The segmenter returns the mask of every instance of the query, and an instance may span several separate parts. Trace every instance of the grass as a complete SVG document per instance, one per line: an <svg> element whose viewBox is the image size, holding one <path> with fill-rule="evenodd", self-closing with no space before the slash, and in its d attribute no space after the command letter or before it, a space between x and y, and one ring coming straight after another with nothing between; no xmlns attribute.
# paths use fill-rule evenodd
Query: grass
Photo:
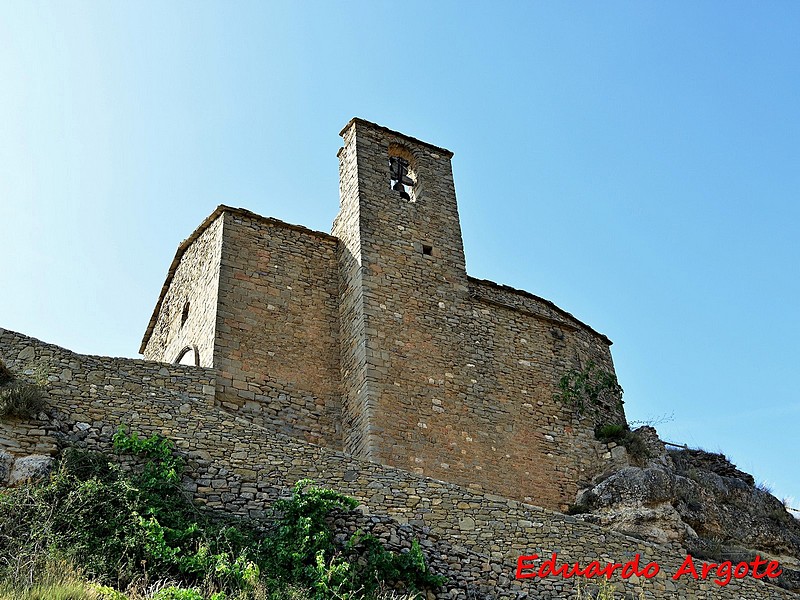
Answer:
<svg viewBox="0 0 800 600"><path fill-rule="evenodd" d="M35 382L20 380L0 359L0 418L15 418L28 419L33 418L41 412L46 407L42 386L47 380L43 377L38 377Z"/></svg>
<svg viewBox="0 0 800 600"><path fill-rule="evenodd" d="M168 580L162 580L154 582L140 581L129 585L123 593L110 587L93 583L81 576L79 571L67 563L56 563L47 567L42 573L36 575L36 583L32 585L14 585L7 582L0 582L0 600L314 600L318 598L313 591L294 586L286 586L279 589L269 590L264 583L258 583L249 590L230 595L204 593L198 589L182 587ZM375 600L422 600L422 596L415 593L399 593L395 591L384 591L375 596ZM354 595L351 600L358 600Z"/></svg>
<svg viewBox="0 0 800 600"><path fill-rule="evenodd" d="M0 417L5 418L14 418L29 419L34 417L44 410L46 404L44 399L42 390L38 385L31 383L19 381L13 381L0 388Z"/></svg>
<svg viewBox="0 0 800 600"><path fill-rule="evenodd" d="M638 465L643 466L651 455L644 440L635 432L629 430L628 426L610 423L598 426L595 431L595 438L604 442L615 442L626 448L627 452L633 463Z"/></svg>
<svg viewBox="0 0 800 600"><path fill-rule="evenodd" d="M615 598L631 598L634 597L627 594L622 594L616 595L616 589L614 585L605 579L599 579L596 583L584 584L579 580L576 581L574 600L615 600ZM644 600L644 592L640 591L637 600Z"/></svg>
<svg viewBox="0 0 800 600"><path fill-rule="evenodd" d="M80 572L69 563L58 561L54 561L45 565L41 571L34 574L35 583L27 585L23 583L13 583L7 579L0 583L0 600L126 600L126 597L110 588L91 583L81 576Z"/></svg>

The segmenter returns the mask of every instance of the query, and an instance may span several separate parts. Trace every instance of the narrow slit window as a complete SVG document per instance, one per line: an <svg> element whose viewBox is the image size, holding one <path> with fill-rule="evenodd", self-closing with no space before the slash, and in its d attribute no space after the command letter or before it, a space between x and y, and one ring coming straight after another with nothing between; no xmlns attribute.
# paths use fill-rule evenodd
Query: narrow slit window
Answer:
<svg viewBox="0 0 800 600"><path fill-rule="evenodd" d="M181 328L185 324L188 319L189 315L190 305L189 301L186 301L183 307L181 317Z"/></svg>

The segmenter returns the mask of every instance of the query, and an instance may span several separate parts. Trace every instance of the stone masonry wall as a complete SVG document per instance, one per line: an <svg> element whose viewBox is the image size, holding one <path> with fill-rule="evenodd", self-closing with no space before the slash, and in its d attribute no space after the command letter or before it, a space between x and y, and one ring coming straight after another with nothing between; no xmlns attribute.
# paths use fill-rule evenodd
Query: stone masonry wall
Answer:
<svg viewBox="0 0 800 600"><path fill-rule="evenodd" d="M186 482L199 501L211 508L255 516L264 514L270 503L299 479L308 477L360 499L362 516L346 526L352 529L365 521L380 536L399 546L410 536L420 538L431 563L451 579L436 595L437 599L518 598L564 599L573 597L574 581L551 577L518 581L513 579L518 555L558 553L562 562L623 562L640 552L643 562L656 561L662 570L654 580L629 580L619 586L650 599L674 598L712 600L788 600L799 596L749 578L721 587L710 581L670 580L684 558L681 549L648 543L608 531L571 517L494 495L476 493L465 488L363 460L270 431L212 405L213 372L209 369L79 355L7 330L0 330L0 357L14 369L44 369L49 375L48 394L52 412L58 413L69 436L92 448L107 450L114 430L120 422L143 434L157 432L169 436L189 459L193 477Z"/></svg>
<svg viewBox="0 0 800 600"><path fill-rule="evenodd" d="M368 384L367 337L364 309L365 304L360 236L361 211L358 203L345 200L358 193L359 186L355 144L347 143L338 153L339 162L340 210L333 223L332 232L339 239L338 260L340 344L340 368L342 387L342 418L344 434L344 449L354 456L371 459L376 451L373 439L372 427L374 404L374 395Z"/></svg>
<svg viewBox="0 0 800 600"><path fill-rule="evenodd" d="M244 411L255 422L307 441L342 449L338 311L337 242L332 236L258 216L245 210L225 208L219 290L214 367L218 370L217 399L227 409Z"/></svg>
<svg viewBox="0 0 800 600"><path fill-rule="evenodd" d="M339 154L341 206L331 236L221 205L179 248L143 342L145 358L174 362L184 348L198 348L199 364L217 369L217 404L269 429L385 464L560 509L574 501L577 490L602 468L605 449L592 438L596 422L625 421L620 406L606 406L584 419L552 399L560 377L591 362L613 373L608 339L550 303L527 293L467 277L449 151L355 118L343 131L344 145ZM393 156L407 159L414 182L408 198L390 188L389 159Z"/></svg>
<svg viewBox="0 0 800 600"><path fill-rule="evenodd" d="M108 440L120 424L146 421L164 431L172 431L183 426L199 404L210 410L214 404L214 373L210 369L121 358L81 355L5 329L0 328L0 359L13 371L24 376L34 376L47 382L44 387L49 416L28 421L17 419L0 422L0 448L18 458L33 455L54 456L65 437ZM118 407L112 419L109 409L111 405Z"/></svg>
<svg viewBox="0 0 800 600"><path fill-rule="evenodd" d="M346 423L360 423L356 433L363 456L403 469L554 508L573 503L580 483L595 474L602 447L593 438L596 421L624 421L622 410L616 406L605 407L596 418L581 419L553 399L559 379L570 370L584 368L591 361L613 373L608 340L553 305L531 295L467 277L449 152L356 118L343 130L344 146L340 152L341 208L332 232L342 241L342 352ZM408 160L416 180L410 200L390 188L389 157L400 154Z"/></svg>
<svg viewBox="0 0 800 600"><path fill-rule="evenodd" d="M153 318L140 350L146 359L174 363L185 348L190 347L188 364L210 367L213 362L214 341L217 306L217 292L220 268L223 220L216 210L203 225L188 239L182 243L170 268L170 274L154 311Z"/></svg>
<svg viewBox="0 0 800 600"><path fill-rule="evenodd" d="M508 461L516 464L536 492L522 499L529 502L563 508L574 501L576 483L579 488L593 477L609 467L606 455L608 447L595 439L594 428L599 423L626 423L621 405L609 403L597 410L590 406L582 416L555 397L557 381L572 369L584 369L590 362L613 374L614 367L609 349L610 341L573 317L546 301L521 291L489 282L470 279L470 295L473 300L473 324L476 343L484 347L487 372L482 374L485 381L491 382L491 397L502 398L504 425L511 433L505 447ZM552 504L541 490L555 490L550 496ZM489 425L498 419L492 415Z"/></svg>

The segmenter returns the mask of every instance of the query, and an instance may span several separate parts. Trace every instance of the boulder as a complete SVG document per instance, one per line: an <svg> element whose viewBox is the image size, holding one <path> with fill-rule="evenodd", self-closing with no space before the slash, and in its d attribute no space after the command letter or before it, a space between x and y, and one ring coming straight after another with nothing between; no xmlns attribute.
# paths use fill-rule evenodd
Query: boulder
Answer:
<svg viewBox="0 0 800 600"><path fill-rule="evenodd" d="M14 463L9 477L8 484L13 486L38 480L48 476L52 468L53 462L53 457L42 455L29 455L17 459Z"/></svg>

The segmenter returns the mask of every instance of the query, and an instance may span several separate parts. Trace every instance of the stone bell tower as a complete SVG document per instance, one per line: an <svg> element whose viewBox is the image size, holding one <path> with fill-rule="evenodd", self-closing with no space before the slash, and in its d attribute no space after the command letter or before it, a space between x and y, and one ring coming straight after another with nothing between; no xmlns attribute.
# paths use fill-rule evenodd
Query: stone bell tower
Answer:
<svg viewBox="0 0 800 600"><path fill-rule="evenodd" d="M407 465L418 430L420 403L431 403L429 381L443 378L457 342L458 305L467 295L467 275L451 165L451 152L360 119L351 120L341 133L345 142L338 155L340 167L340 210L331 231L340 241L340 314L345 448L356 455L383 463Z"/></svg>

